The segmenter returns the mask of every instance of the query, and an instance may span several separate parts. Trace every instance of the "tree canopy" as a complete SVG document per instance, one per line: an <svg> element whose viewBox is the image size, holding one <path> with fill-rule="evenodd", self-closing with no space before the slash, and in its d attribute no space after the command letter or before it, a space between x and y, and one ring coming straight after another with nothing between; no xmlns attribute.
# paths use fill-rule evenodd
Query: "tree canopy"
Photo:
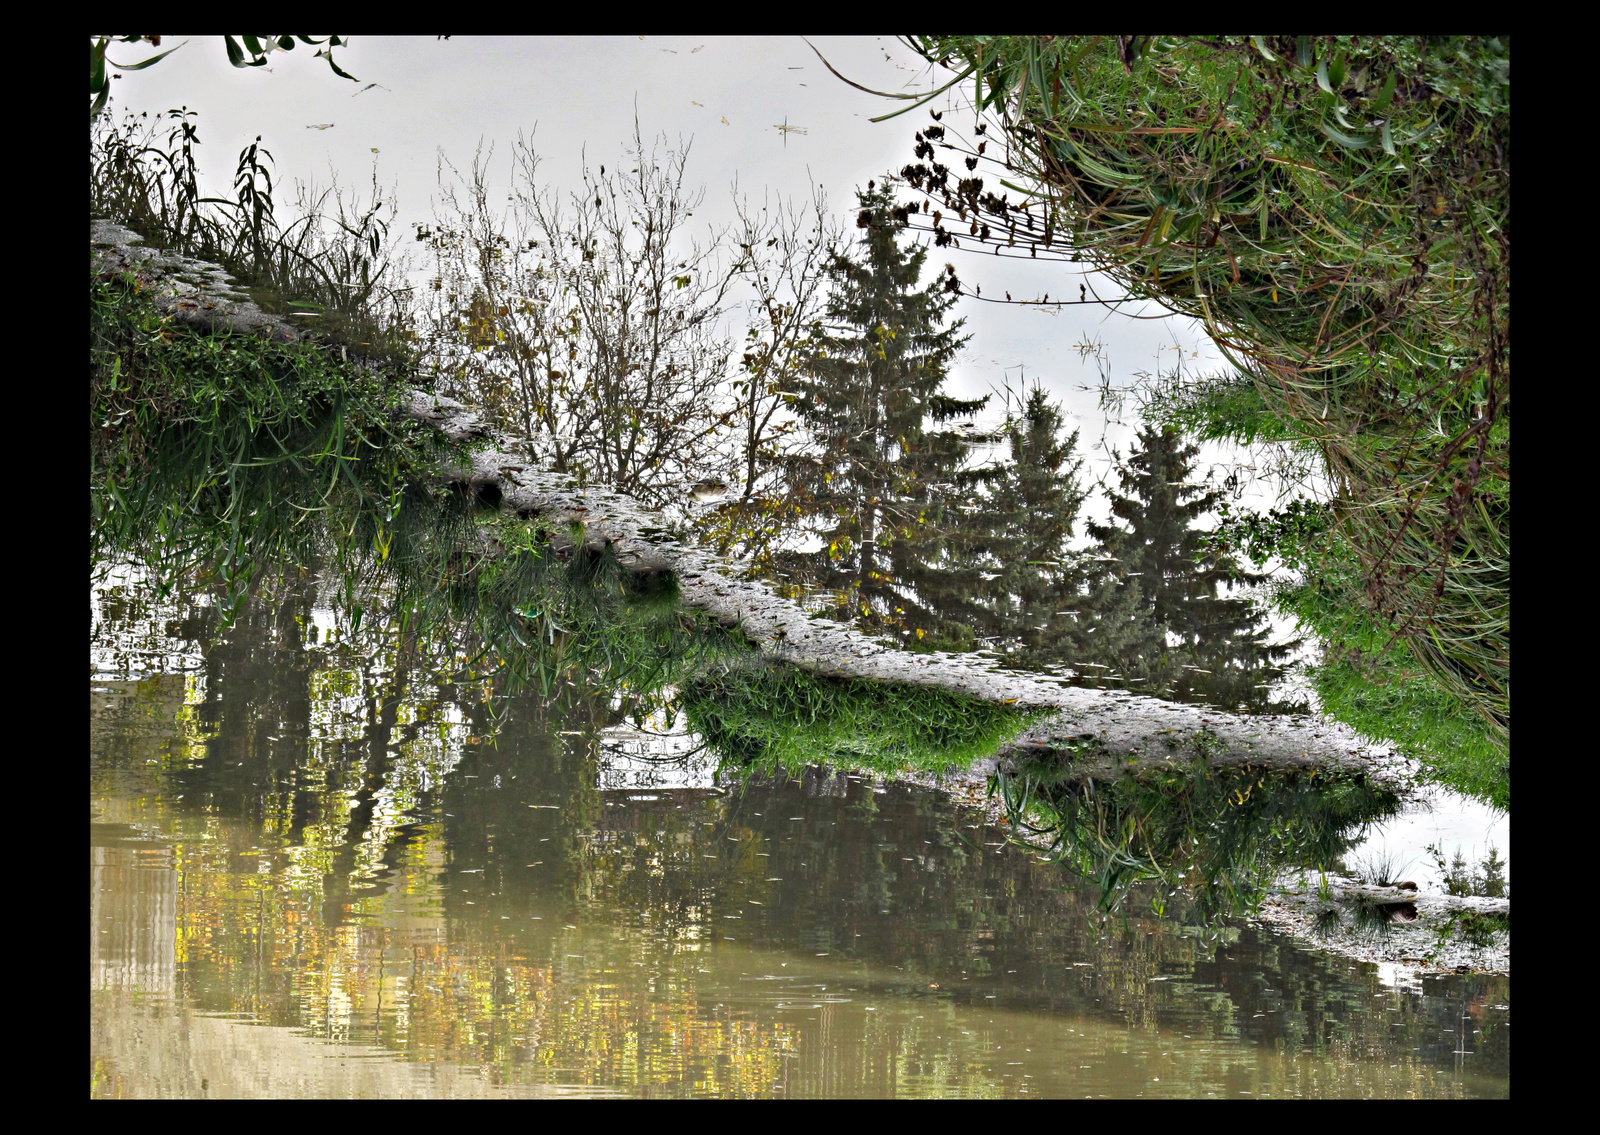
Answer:
<svg viewBox="0 0 1600 1135"><path fill-rule="evenodd" d="M936 584L945 526L953 518L952 479L966 455L960 431L928 427L976 412L985 402L953 399L940 392L951 361L965 340L961 320L945 325L955 299L936 282L919 287L927 249L901 245L904 215L895 216L892 194L871 184L859 198L858 228L862 234L854 256L836 251L827 266L833 290L826 309L825 325L808 358L795 410L813 446L786 459L787 475L803 518L812 526L822 548L780 556L781 566L811 586L834 591L840 612L888 629L927 630L941 620L917 593Z"/></svg>
<svg viewBox="0 0 1600 1135"><path fill-rule="evenodd" d="M1151 300L1202 323L1225 356L1227 369L1207 376L1160 376L1138 389L1143 417L1201 439L1272 445L1307 468L1307 484L1281 513L1232 518L1219 539L1296 570L1308 585L1279 604L1327 645L1326 663L1349 671L1325 690L1325 711L1438 762L1471 735L1496 767L1509 754L1509 37L1499 36L917 36L906 42L953 78L921 96L889 95L919 105L945 89L971 90L969 127L949 116L917 131L914 159L900 175L922 198L906 203L912 226L939 247L1088 264L1109 275L1128 301ZM1416 731L1418 717L1455 722L1447 730ZM1122 305L1085 292L1081 302ZM1416 696L1393 702L1399 684Z"/></svg>

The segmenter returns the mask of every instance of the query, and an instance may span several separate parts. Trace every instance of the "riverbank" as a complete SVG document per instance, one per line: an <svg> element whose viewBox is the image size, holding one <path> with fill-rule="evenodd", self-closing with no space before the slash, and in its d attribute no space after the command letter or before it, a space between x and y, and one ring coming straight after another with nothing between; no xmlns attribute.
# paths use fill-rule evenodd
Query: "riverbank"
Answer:
<svg viewBox="0 0 1600 1135"><path fill-rule="evenodd" d="M1246 716L1112 690L1087 690L1049 676L1004 670L972 654L920 653L894 649L850 626L818 618L708 550L679 540L666 519L627 496L538 468L495 436L474 408L426 391L406 391L397 412L430 427L452 443L474 442L477 446L459 467L436 470L436 479L473 501L481 517L495 515L508 522L543 526L557 555L569 555L578 543L596 555L611 555L630 572L672 571L683 607L708 615L772 662L802 669L826 678L892 683L942 690L971 700L1045 714L1001 756L1024 751L1037 758L1088 759L1108 767L1206 761L1256 767L1367 770L1390 758L1342 724L1293 715ZM172 322L208 334L300 336L298 329L238 298L220 269L146 248L135 232L104 222L93 222L90 236L97 273L134 273Z"/></svg>
<svg viewBox="0 0 1600 1135"><path fill-rule="evenodd" d="M1263 905L1256 921L1315 948L1388 968L1398 976L1416 977L1424 973L1510 973L1509 900L1369 887L1349 878L1326 876L1327 898L1320 892L1320 879L1283 880ZM1503 920L1505 929L1491 928Z"/></svg>
<svg viewBox="0 0 1600 1135"><path fill-rule="evenodd" d="M1510 975L1509 900L1446 894L1429 890L1369 886L1349 877L1290 872L1276 879L1252 922L1289 936L1307 948L1378 965L1395 985L1413 985L1425 974L1482 973ZM979 813L990 823L1009 828L1009 820L998 794L990 795L989 782L1002 758L983 761L962 772L939 777L907 770L894 780L942 792L956 804ZM1371 772L1416 801L1419 783L1403 759L1374 760ZM1043 848L1044 840L1014 830L1013 839Z"/></svg>

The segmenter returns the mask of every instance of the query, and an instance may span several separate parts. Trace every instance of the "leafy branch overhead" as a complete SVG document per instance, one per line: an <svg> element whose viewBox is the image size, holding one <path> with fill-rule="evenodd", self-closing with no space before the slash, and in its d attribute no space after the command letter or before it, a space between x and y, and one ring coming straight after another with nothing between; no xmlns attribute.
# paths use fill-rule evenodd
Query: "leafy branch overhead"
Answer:
<svg viewBox="0 0 1600 1135"><path fill-rule="evenodd" d="M348 40L337 36L321 38L302 36L240 36L224 35L223 39L230 63L236 68L265 67L272 53L293 51L297 42L309 46L327 45L314 53L314 58L324 58L337 76L355 81L355 77L341 69L333 57L333 49L348 45ZM91 122L101 114L110 98L110 79L120 77L116 71L134 71L148 68L185 45L181 44L137 62L122 64L108 58L107 49L114 43L125 44L146 43L153 47L161 46L162 36L91 36Z"/></svg>
<svg viewBox="0 0 1600 1135"><path fill-rule="evenodd" d="M1281 446L1314 458L1324 483L1321 536L1295 548L1307 587L1286 606L1381 687L1390 669L1420 675L1503 754L1509 738L1509 41L1503 37L916 36L908 45L955 78L937 87L969 92L970 128L935 113L899 178L912 192L897 214L939 247L1088 264L1111 278L1128 302L1151 301L1203 323L1230 365L1225 374L1154 381L1145 388L1145 416L1202 438Z"/></svg>

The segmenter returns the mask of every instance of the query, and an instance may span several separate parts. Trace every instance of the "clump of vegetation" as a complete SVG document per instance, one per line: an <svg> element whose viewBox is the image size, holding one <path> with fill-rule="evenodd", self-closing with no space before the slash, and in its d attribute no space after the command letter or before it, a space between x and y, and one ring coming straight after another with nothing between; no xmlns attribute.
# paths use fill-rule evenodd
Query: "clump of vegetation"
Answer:
<svg viewBox="0 0 1600 1135"><path fill-rule="evenodd" d="M1510 913L1458 910L1450 912L1433 930L1434 942L1427 958L1431 961L1455 942L1462 941L1479 948L1492 948L1503 944L1510 929Z"/></svg>
<svg viewBox="0 0 1600 1135"><path fill-rule="evenodd" d="M1509 933L1510 925L1509 913L1466 911L1457 911L1452 913L1450 932L1456 933L1475 946L1486 947L1494 945L1498 936Z"/></svg>
<svg viewBox="0 0 1600 1135"><path fill-rule="evenodd" d="M132 278L91 278L91 568L131 556L149 566L165 588L201 579L215 589L222 618L229 621L264 575L280 569L329 567L343 583L344 604L357 628L368 614L397 617L405 628L426 619L471 669L496 673L513 686L535 685L548 694L566 680L604 681L653 690L744 648L719 628L678 610L676 580L667 573L630 572L611 554L507 516L463 487L443 483L437 470L462 452L396 410L407 372L380 373L310 341L286 344L246 335L213 336L171 323Z"/></svg>
<svg viewBox="0 0 1600 1135"><path fill-rule="evenodd" d="M1405 924L1415 922L1419 915L1415 904L1407 901L1397 902L1382 900L1369 895L1357 895L1351 903L1354 925L1358 931L1369 935L1380 936L1387 934L1391 925L1397 923Z"/></svg>
<svg viewBox="0 0 1600 1135"><path fill-rule="evenodd" d="M1320 906L1313 917L1312 932L1314 936L1321 938L1331 937L1339 931L1342 925L1342 916L1337 906Z"/></svg>
<svg viewBox="0 0 1600 1135"><path fill-rule="evenodd" d="M263 310L294 319L299 326L391 364L409 362L414 352L404 260L390 231L396 206L373 181L367 201L347 196L337 186L319 191L314 186L300 189L295 220L281 220L274 189L272 156L258 138L240 152L231 197L215 195L200 188L195 150L200 144L196 113L183 107L155 117L128 114L119 124L106 115L92 122L90 145L90 215L131 228L155 248L217 264L229 272Z"/></svg>
<svg viewBox="0 0 1600 1135"><path fill-rule="evenodd" d="M1375 857L1368 859L1355 861L1345 868L1352 876L1361 882L1374 886L1393 887L1405 880L1405 873L1410 867L1410 860L1401 861L1398 857Z"/></svg>
<svg viewBox="0 0 1600 1135"><path fill-rule="evenodd" d="M744 656L746 644L707 617L679 606L677 577L664 571L636 572L619 563L613 551L555 545L547 535L511 519L495 518L480 526L489 539L479 541L479 553L455 559L461 570L440 587L437 560L423 547L395 571L392 604L408 620L435 627L457 627L457 640L477 643L477 657L511 690L534 688L548 699L565 683L597 688L625 688L631 695L666 697L673 685Z"/></svg>
<svg viewBox="0 0 1600 1135"><path fill-rule="evenodd" d="M924 127L902 178L923 196L901 209L939 245L1094 264L1129 295L1201 321L1233 367L1222 376L1156 378L1143 388L1145 416L1204 438L1277 445L1303 458L1328 492L1254 530L1252 552L1281 559L1304 580L1280 594L1280 604L1328 646L1325 709L1373 737L1395 741L1432 763L1439 777L1465 790L1509 801L1509 39L1503 37L910 36L911 47L972 85L973 136L961 139L953 122ZM977 175L982 163L999 170L999 181ZM1220 538L1237 546L1249 527Z"/></svg>
<svg viewBox="0 0 1600 1135"><path fill-rule="evenodd" d="M1120 909L1138 884L1151 884L1158 914L1182 890L1190 903L1187 917L1203 925L1256 912L1269 880L1292 866L1324 871L1360 838L1366 823L1397 813L1401 802L1395 793L1358 777L1211 767L1201 760L1186 768L1133 772L1109 781L1088 776L1057 760L1032 760L995 776L990 789L1000 796L1013 827L1047 843L1047 854L1099 889L1104 910Z"/></svg>
<svg viewBox="0 0 1600 1135"><path fill-rule="evenodd" d="M116 549L143 557L162 579L172 581L205 565L222 588L224 610L232 610L266 561L303 562L313 555L325 514L371 508L392 518L439 454L435 436L394 413L401 382L389 381L310 342L274 343L256 337L204 335L171 323L133 277L90 277L91 563L101 563Z"/></svg>
<svg viewBox="0 0 1600 1135"><path fill-rule="evenodd" d="M787 771L794 774L811 764L855 767L891 776L908 769L937 773L968 766L978 758L990 755L1025 727L1031 715L1009 707L988 704L939 690L881 682L825 677L794 668L750 663L716 669L680 690L680 703L692 728L706 737L728 767L747 771Z"/></svg>
<svg viewBox="0 0 1600 1135"><path fill-rule="evenodd" d="M1476 865L1471 865L1458 847L1448 865L1439 844L1429 844L1427 850L1434 862L1449 895L1509 898L1509 888L1505 875L1505 865L1497 849L1491 845L1486 856Z"/></svg>
<svg viewBox="0 0 1600 1135"><path fill-rule="evenodd" d="M438 470L466 455L399 411L399 399L427 383L412 348L388 232L392 212L375 189L372 204L354 211L335 193L335 211L323 214L329 194L302 201L303 217L281 227L273 200L270 155L256 142L241 155L233 199L203 196L197 182L193 113L182 109L147 125L142 117L98 124L91 141L91 212L131 228L166 250L218 263L250 287L251 297L269 311L309 314L316 333L295 343L195 332L166 318L134 275L91 277L91 564L128 556L143 560L166 586L199 576L214 586L226 621L269 569L332 564L343 583L345 605L356 628L376 600L406 628L425 618L474 667L547 692L580 676L647 689L663 687L691 668L741 649L726 633L678 610L676 582L668 573L630 573L609 553L584 550L581 533L557 534L506 517L466 486L444 484Z"/></svg>

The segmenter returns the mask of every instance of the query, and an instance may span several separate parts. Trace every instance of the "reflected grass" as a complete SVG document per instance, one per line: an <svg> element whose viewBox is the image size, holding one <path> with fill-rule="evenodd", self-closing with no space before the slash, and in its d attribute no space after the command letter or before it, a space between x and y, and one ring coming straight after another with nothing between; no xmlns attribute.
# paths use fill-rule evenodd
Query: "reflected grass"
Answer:
<svg viewBox="0 0 1600 1135"><path fill-rule="evenodd" d="M564 683L656 690L748 649L742 640L679 607L677 582L668 572L630 572L609 551L586 550L581 535L510 517L462 486L442 482L438 469L466 454L398 411L405 374L380 376L312 344L276 344L248 336L213 336L169 324L135 280L91 277L91 572L129 559L150 569L162 593L199 583L215 591L222 621L229 624L265 577L318 571L337 582L338 600L356 631L371 618L396 619L404 632L427 626L426 638L451 657L465 654L467 670L502 676L511 690L535 685L547 696Z"/></svg>
<svg viewBox="0 0 1600 1135"><path fill-rule="evenodd" d="M1186 768L1132 773L1110 780L1075 773L1070 765L1037 759L991 778L991 792L999 796L1012 825L1031 846L1046 845L1046 855L1099 891L1102 910L1125 913L1136 888L1147 888L1154 913L1166 915L1170 900L1182 895L1185 919L1206 926L1257 912L1270 879L1291 866L1324 870L1361 838L1368 823L1399 812L1399 795L1361 777L1245 768L1213 768L1200 761Z"/></svg>
<svg viewBox="0 0 1600 1135"><path fill-rule="evenodd" d="M103 563L118 549L142 559L166 585L201 572L218 585L225 617L229 617L266 561L306 563L322 550L329 521L348 530L356 513L367 510L393 515L420 487L425 471L450 453L433 433L396 414L404 374L387 380L309 343L279 344L247 336L212 336L172 325L135 279L90 276L91 565Z"/></svg>
<svg viewBox="0 0 1600 1135"><path fill-rule="evenodd" d="M1398 885L1405 880L1405 874L1411 866L1412 860L1400 860L1397 853L1391 856L1375 855L1371 858L1353 861L1349 866L1351 875L1360 881L1373 886L1390 887Z"/></svg>
<svg viewBox="0 0 1600 1135"><path fill-rule="evenodd" d="M103 114L92 126L90 144L90 214L126 226L157 248L219 265L249 291L250 299L267 312L296 317L299 325L390 363L410 362L415 353L410 325L405 258L390 231L397 211L374 180L366 201L339 188L299 187L296 220L281 220L275 193L272 156L259 137L241 151L235 170L232 198L199 186L197 113L181 107L156 116L127 114L120 123Z"/></svg>

